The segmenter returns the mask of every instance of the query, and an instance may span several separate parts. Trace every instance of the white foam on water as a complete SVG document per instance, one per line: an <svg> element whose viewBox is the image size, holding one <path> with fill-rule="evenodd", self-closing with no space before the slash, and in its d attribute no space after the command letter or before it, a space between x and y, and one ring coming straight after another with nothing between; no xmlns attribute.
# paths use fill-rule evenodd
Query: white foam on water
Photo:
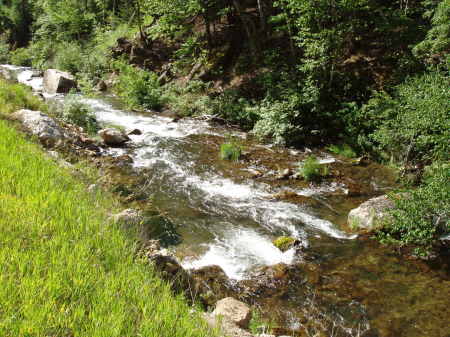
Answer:
<svg viewBox="0 0 450 337"><path fill-rule="evenodd" d="M237 280L244 279L248 274L249 270L259 266L268 266L280 263L284 263L288 264L292 263L295 256L295 250L291 249L283 253L278 248L274 246L270 238L264 236L253 230L245 229L236 229L226 232L221 238L217 238L209 247L207 252L203 256L196 260L186 260L181 264L188 269L196 269L212 265L217 265L221 267L229 278Z"/></svg>
<svg viewBox="0 0 450 337"><path fill-rule="evenodd" d="M18 74L17 78L18 82L26 85L31 87L33 91L42 91L43 89L43 78L41 77L35 77L34 75L35 73L36 72L30 69L25 69Z"/></svg>
<svg viewBox="0 0 450 337"><path fill-rule="evenodd" d="M206 122L187 120L182 120L176 123L170 118L166 117L153 115L149 116L143 116L116 109L111 105L103 101L97 99L84 98L81 99L93 109L99 122L112 124L124 127L129 130L138 129L142 131L143 135L137 138L145 138L146 134L159 135L157 136L172 138L182 138L194 134L205 133L209 127Z"/></svg>

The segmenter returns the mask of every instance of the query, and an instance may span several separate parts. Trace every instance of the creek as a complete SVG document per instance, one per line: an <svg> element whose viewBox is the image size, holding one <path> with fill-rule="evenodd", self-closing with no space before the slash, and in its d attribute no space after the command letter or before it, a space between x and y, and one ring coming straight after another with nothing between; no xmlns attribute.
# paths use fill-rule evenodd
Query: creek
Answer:
<svg viewBox="0 0 450 337"><path fill-rule="evenodd" d="M142 177L140 189L149 197L142 202L150 203L170 219L166 243L187 270L213 265L221 267L231 282L253 289L271 267L271 285L259 285L256 292L237 294L260 309L262 318L271 322L278 333L306 336L450 337L450 281L448 263L434 264L409 260L369 239L352 234L346 224L348 212L369 198L383 194L397 187L394 171L375 163L359 166L347 159L332 155L323 149L289 149L261 144L239 130L211 123L201 118L184 118L178 121L164 114L128 111L114 96L105 95L98 98L79 97L92 109L101 124L118 126L127 130L139 129L143 134L130 136L133 145L126 148L109 148L110 156L130 155L133 160L132 174ZM287 168L293 169L311 153L329 165L332 175L319 184L310 184L301 180L277 180L277 173ZM219 160L219 146L231 135L244 147L244 159L237 163ZM10 66L18 81L30 86L36 91L42 91L42 79L30 69ZM297 254L293 248L283 253L271 243L279 236L294 237L301 241L304 253ZM63 100L62 96L45 96L49 99ZM255 170L264 173L262 177L254 178Z"/></svg>

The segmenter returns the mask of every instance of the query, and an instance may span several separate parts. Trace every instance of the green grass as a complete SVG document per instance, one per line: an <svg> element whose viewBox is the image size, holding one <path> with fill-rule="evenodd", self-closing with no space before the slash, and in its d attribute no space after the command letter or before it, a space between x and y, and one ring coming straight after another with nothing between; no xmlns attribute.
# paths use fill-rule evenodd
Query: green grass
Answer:
<svg viewBox="0 0 450 337"><path fill-rule="evenodd" d="M309 156L305 161L299 164L299 172L303 177L307 181L320 181L324 177L325 177L329 174L329 170L327 166L320 163L315 156Z"/></svg>
<svg viewBox="0 0 450 337"><path fill-rule="evenodd" d="M35 96L32 95L30 89L20 84L12 84L0 78L0 116L10 114L20 109L26 109L44 111L44 113L47 109L46 105Z"/></svg>
<svg viewBox="0 0 450 337"><path fill-rule="evenodd" d="M242 151L240 147L235 144L231 143L223 143L220 147L220 157L223 161L224 160L238 161L241 156Z"/></svg>
<svg viewBox="0 0 450 337"><path fill-rule="evenodd" d="M100 194L88 194L85 187L64 170L45 157L37 146L29 143L0 119L0 304L0 337L75 336L98 337L129 336L164 337L211 336L201 320L193 315L182 297L176 297L171 293L169 285L160 280L148 264L135 256L133 240L119 228L107 222L106 211L116 207L113 201Z"/></svg>
<svg viewBox="0 0 450 337"><path fill-rule="evenodd" d="M337 155L340 155L344 157L350 158L354 158L358 155L356 153L352 148L352 147L347 144L342 144L338 145L330 145L327 149L331 152Z"/></svg>

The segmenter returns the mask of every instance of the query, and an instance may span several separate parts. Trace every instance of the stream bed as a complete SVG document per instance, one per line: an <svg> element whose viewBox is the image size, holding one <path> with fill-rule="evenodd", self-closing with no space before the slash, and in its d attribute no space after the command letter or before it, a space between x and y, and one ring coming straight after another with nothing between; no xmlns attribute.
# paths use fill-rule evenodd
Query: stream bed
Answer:
<svg viewBox="0 0 450 337"><path fill-rule="evenodd" d="M117 126L126 130L139 129L143 134L130 136L132 145L126 148L109 148L109 156L129 155L133 160L130 175L140 177L140 190L146 197L139 202L151 204L170 219L164 243L177 257L185 269L198 269L213 265L219 266L238 290L235 295L259 308L263 320L270 321L276 333L297 336L450 337L450 276L448 263L427 263L407 259L371 239L352 234L347 225L348 212L370 198L387 193L397 186L394 171L375 163L355 165L348 159L335 156L322 149L289 149L260 144L247 134L201 118L186 118L176 121L169 115L127 111L115 97L106 95L99 98L80 97L92 110L101 124ZM311 153L330 167L331 175L319 184L310 184L302 180L276 179L280 171L294 168ZM244 158L237 163L219 160L219 147L231 134L244 148ZM19 81L38 91L42 90L42 78L29 68L10 66ZM293 248L283 253L271 243L280 235L299 239L303 248L300 255ZM46 96L46 99L63 101L63 96ZM255 172L262 172L261 176L255 177Z"/></svg>

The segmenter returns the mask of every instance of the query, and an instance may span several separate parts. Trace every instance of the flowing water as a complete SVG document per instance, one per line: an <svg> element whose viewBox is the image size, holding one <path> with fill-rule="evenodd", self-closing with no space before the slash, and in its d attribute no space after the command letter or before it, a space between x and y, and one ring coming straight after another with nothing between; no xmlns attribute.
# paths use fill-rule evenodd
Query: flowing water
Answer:
<svg viewBox="0 0 450 337"><path fill-rule="evenodd" d="M448 265L433 268L426 264L409 261L371 241L361 239L345 230L348 211L369 198L383 193L395 187L395 177L389 169L373 163L365 167L351 166L348 161L318 150L314 152L322 161L333 167L333 175L341 178L332 178L319 185L311 185L301 181L274 179L277 172L285 168L293 168L304 159L310 150L300 151L261 145L239 131L212 125L201 119L184 119L174 122L172 118L148 112L142 113L127 111L112 97L105 96L97 99L80 97L94 111L99 122L105 125L114 125L128 130L139 129L143 134L131 136L132 144L129 148L110 149L110 155L117 156L128 154L133 158L133 171L145 177L144 189L155 207L169 215L176 239L170 247L187 269L196 269L211 265L219 265L230 279L243 282L253 279L263 267L285 264L289 267L283 273L285 281L279 288L258 296L252 301L260 307L265 318L273 320L283 328L279 331L313 336L318 327L305 328L307 320L315 320L318 326L326 326L328 336L412 336L450 337L450 287ZM237 138L245 148L245 160L237 163L218 160L218 147L230 134ZM3 72L15 73L18 80L39 92L42 88L42 80L32 69L3 65ZM308 253L306 257L298 257L293 248L283 253L271 242L280 235L295 237L300 240ZM254 179L251 173L255 168L267 174L263 178ZM356 184L361 192L354 194L348 192ZM293 197L277 197L281 192Z"/></svg>

